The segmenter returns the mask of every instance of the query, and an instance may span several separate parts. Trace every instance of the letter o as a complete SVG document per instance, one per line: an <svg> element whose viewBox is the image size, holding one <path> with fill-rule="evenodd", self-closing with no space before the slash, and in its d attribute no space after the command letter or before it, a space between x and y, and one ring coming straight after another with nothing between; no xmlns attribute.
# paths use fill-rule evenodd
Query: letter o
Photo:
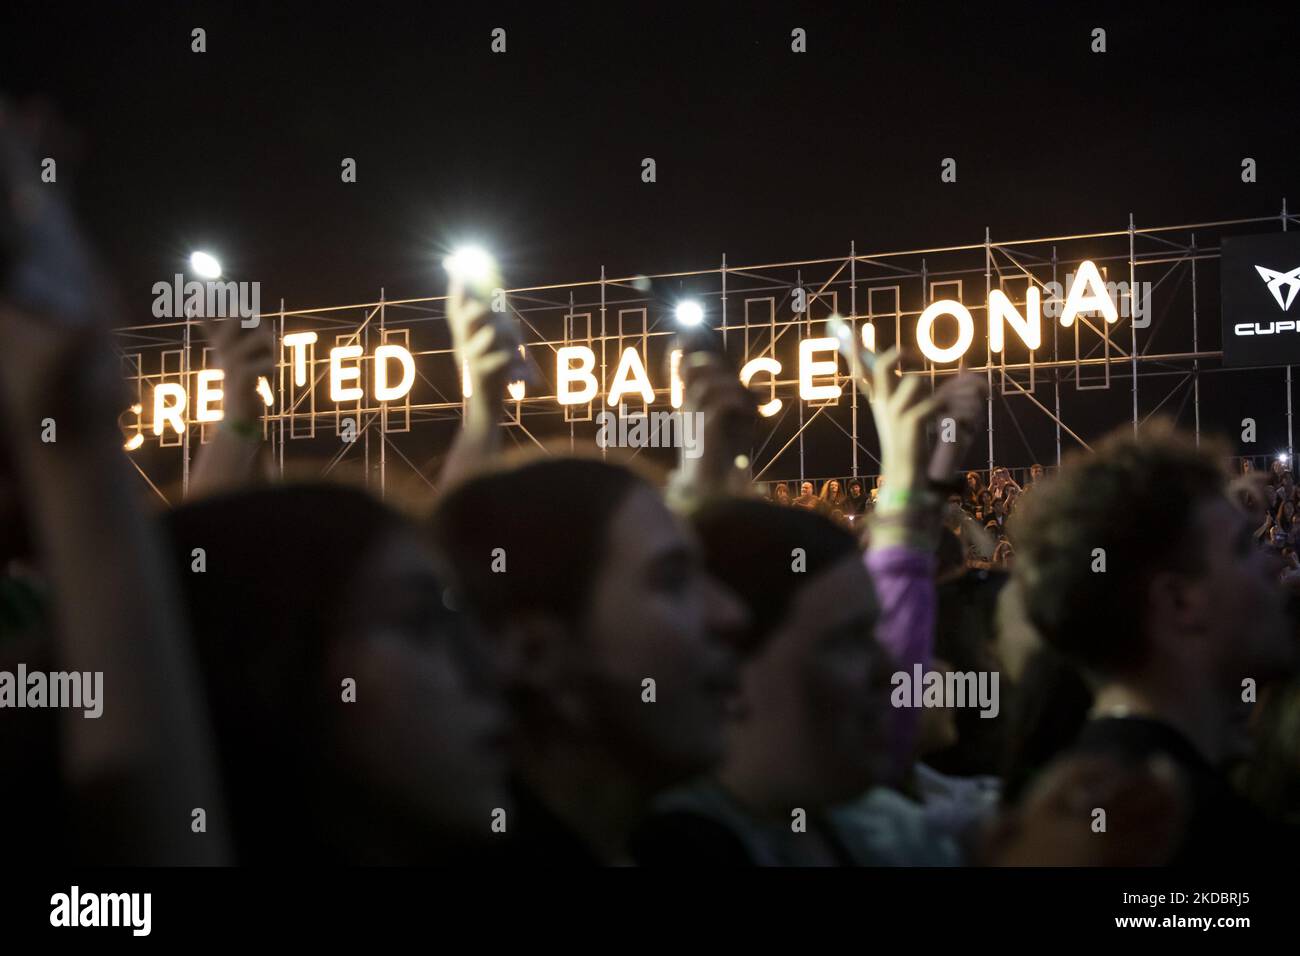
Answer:
<svg viewBox="0 0 1300 956"><path fill-rule="evenodd" d="M947 363L957 360L968 350L974 339L974 322L970 313L959 301L948 299L942 299L934 302L924 310L917 322L916 334L919 348L927 358L936 363ZM950 347L942 349L935 344L932 337L934 321L941 315L951 315L958 320L958 336L956 342Z"/></svg>

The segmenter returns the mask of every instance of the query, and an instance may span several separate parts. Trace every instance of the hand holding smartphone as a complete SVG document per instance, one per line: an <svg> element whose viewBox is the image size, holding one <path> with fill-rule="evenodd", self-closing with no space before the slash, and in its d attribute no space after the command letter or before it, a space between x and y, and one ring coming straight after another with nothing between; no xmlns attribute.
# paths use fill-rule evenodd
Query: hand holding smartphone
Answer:
<svg viewBox="0 0 1300 956"><path fill-rule="evenodd" d="M0 98L0 296L24 311L67 326L83 326L103 322L107 311L98 292L97 272L90 249L79 233L65 199L65 189L57 182L43 182L41 162L31 133L20 125L20 116L10 103Z"/></svg>

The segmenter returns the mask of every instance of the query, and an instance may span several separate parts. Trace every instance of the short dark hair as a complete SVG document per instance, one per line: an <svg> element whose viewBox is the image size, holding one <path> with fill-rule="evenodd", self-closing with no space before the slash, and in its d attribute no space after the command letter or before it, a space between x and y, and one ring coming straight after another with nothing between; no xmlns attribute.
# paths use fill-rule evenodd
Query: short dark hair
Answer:
<svg viewBox="0 0 1300 956"><path fill-rule="evenodd" d="M497 624L516 615L536 611L550 613L570 624L581 620L607 549L609 523L630 492L639 487L654 490L641 476L626 467L593 458L558 456L541 458L476 476L451 491L437 506L431 524L434 540L450 563L456 586L484 621ZM504 548L509 573L495 573L492 568L494 550Z"/></svg>
<svg viewBox="0 0 1300 956"><path fill-rule="evenodd" d="M1009 530L1018 558L1015 574L1021 580L1028 615L1046 642L1089 673L1111 674L1140 663L1146 653L1144 609L1148 584L1155 574L1169 569L1194 574L1202 568L1202 532L1193 519L1200 503L1224 494L1226 476L1216 460L1220 449L1198 448L1190 437L1159 421L1135 436L1127 427L1105 438L1092 455L1076 455L1018 506ZM1104 549L1105 572L1093 571L1097 549Z"/></svg>
<svg viewBox="0 0 1300 956"><path fill-rule="evenodd" d="M782 622L796 593L818 573L844 557L857 553L857 542L851 533L824 517L809 510L781 508L757 500L735 498L710 501L691 516L692 523L701 540L708 570L738 595L750 612L750 631L746 645L756 647ZM805 564L801 573L792 568L794 548L803 548Z"/></svg>

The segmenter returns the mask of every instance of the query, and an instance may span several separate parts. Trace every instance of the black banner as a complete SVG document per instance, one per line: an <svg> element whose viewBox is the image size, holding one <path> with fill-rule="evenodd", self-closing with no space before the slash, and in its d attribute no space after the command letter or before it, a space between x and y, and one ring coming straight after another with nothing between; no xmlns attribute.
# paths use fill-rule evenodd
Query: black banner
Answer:
<svg viewBox="0 0 1300 956"><path fill-rule="evenodd" d="M1223 240L1221 254L1221 281L1224 365L1230 367L1300 365L1300 232L1228 238Z"/></svg>

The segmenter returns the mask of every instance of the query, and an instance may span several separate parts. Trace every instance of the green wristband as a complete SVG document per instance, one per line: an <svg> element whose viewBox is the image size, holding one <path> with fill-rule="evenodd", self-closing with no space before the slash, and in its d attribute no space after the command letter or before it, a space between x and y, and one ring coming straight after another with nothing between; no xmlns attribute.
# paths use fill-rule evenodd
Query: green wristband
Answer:
<svg viewBox="0 0 1300 956"><path fill-rule="evenodd" d="M239 437L250 440L262 440L262 429L258 421L249 421L230 418L224 418L221 423L223 427Z"/></svg>
<svg viewBox="0 0 1300 956"><path fill-rule="evenodd" d="M893 488L887 486L881 489L876 505L878 509L888 510L903 509L913 505L923 507L933 505L937 499L936 495L927 489Z"/></svg>

